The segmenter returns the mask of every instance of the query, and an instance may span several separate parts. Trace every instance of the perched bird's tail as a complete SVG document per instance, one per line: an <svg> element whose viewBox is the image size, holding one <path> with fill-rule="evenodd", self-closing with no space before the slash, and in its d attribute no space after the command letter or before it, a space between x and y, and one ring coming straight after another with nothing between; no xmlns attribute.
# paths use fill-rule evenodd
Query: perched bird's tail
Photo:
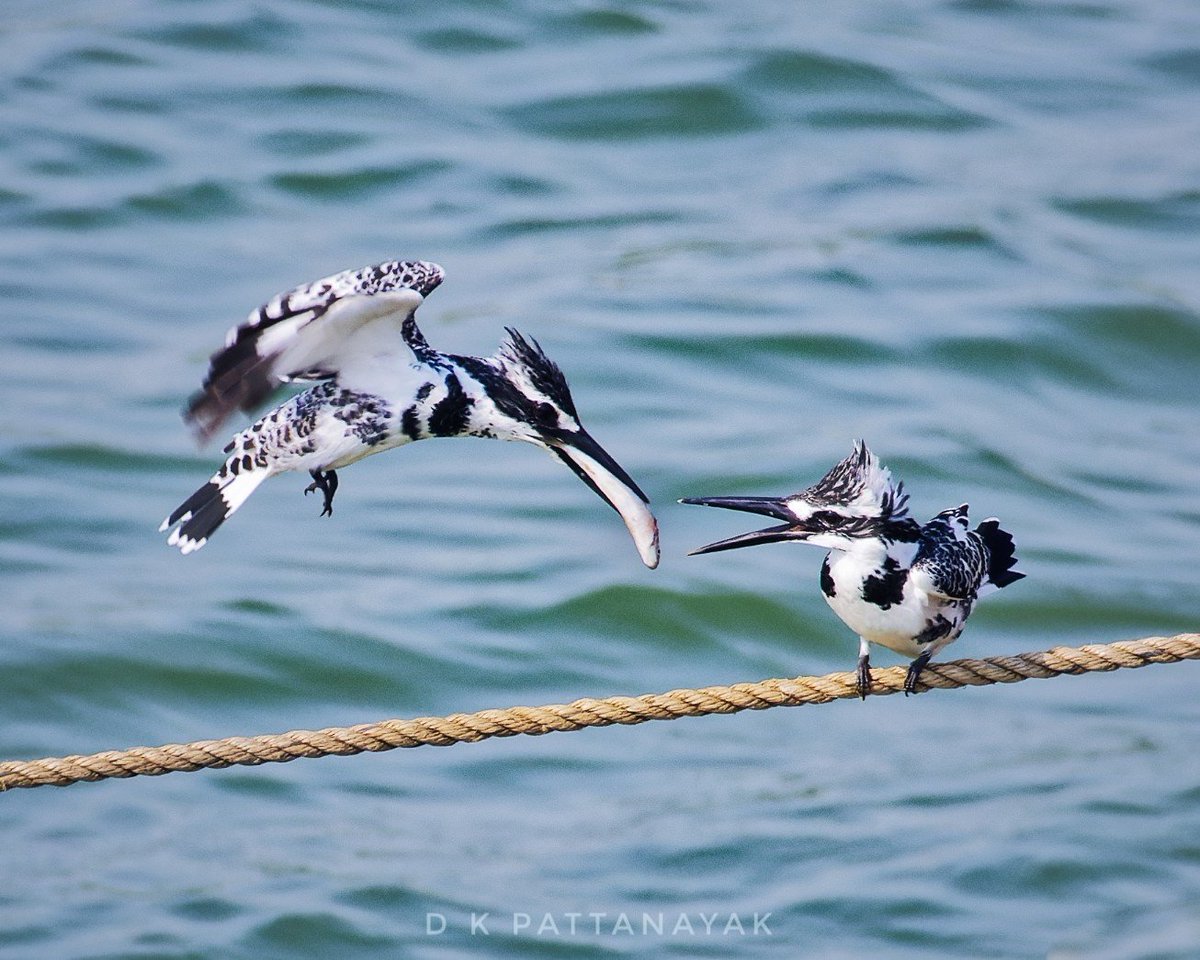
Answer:
<svg viewBox="0 0 1200 960"><path fill-rule="evenodd" d="M166 542L171 546L177 546L185 555L203 547L212 534L250 495L272 473L269 469L257 466L250 458L235 455L206 483L197 490L165 519L159 529L161 533L175 526ZM245 467L246 461L250 461L251 467Z"/></svg>
<svg viewBox="0 0 1200 960"><path fill-rule="evenodd" d="M1017 562L1014 540L1011 534L1000 528L998 518L990 518L981 522L975 529L988 551L986 576L981 586L981 591L989 585L994 588L1003 588L1025 577L1025 574L1012 570Z"/></svg>

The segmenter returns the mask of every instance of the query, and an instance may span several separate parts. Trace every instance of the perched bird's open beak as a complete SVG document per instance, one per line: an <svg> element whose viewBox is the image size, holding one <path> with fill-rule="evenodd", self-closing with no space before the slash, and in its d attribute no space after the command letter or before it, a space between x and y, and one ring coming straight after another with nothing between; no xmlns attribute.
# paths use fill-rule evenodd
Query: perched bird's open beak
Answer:
<svg viewBox="0 0 1200 960"><path fill-rule="evenodd" d="M712 543L690 551L688 555L697 555L768 543L807 539L814 531L805 528L788 508L784 500L768 498L738 497L712 497L708 498L684 498L680 502L686 504L703 505L753 513L785 520L783 524L747 533Z"/></svg>
<svg viewBox="0 0 1200 960"><path fill-rule="evenodd" d="M546 436L544 441L548 449L564 463L621 516L645 565L653 570L659 563L659 538L657 522L647 506L648 498L618 463L586 432L586 431L581 430L568 432L564 431Z"/></svg>

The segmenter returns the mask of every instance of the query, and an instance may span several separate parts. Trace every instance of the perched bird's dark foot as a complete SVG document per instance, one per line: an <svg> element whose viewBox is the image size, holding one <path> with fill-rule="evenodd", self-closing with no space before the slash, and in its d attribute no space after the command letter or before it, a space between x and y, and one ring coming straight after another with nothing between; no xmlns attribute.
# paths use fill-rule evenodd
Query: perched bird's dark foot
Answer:
<svg viewBox="0 0 1200 960"><path fill-rule="evenodd" d="M904 688L905 695L907 696L911 693L916 693L916 686L922 671L931 659L931 652L926 652L919 655L910 665L905 679Z"/></svg>
<svg viewBox="0 0 1200 960"><path fill-rule="evenodd" d="M866 654L859 657L856 674L856 685L857 691L861 699L865 701L867 695L871 692L872 684L872 680L870 670L869 658Z"/></svg>
<svg viewBox="0 0 1200 960"><path fill-rule="evenodd" d="M332 470L325 471L317 470L310 471L313 481L304 491L306 495L317 490L321 491L325 499L321 516L332 516L332 504L338 485L338 478L336 472Z"/></svg>

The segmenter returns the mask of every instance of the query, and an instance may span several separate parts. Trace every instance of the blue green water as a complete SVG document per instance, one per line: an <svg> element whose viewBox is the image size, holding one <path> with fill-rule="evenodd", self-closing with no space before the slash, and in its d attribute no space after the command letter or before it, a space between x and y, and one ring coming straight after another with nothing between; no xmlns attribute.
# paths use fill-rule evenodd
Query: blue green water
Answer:
<svg viewBox="0 0 1200 960"><path fill-rule="evenodd" d="M682 495L789 492L815 479L861 435L905 481L919 516L965 501L1014 532L1027 579L982 604L950 656L979 656L1196 629L1200 587L1200 279L1200 8L1188 3L919 2L814 5L688 2L32 2L9 0L0 29L0 591L0 758L22 758L849 669L857 644L819 597L819 551L781 546L689 559L687 549L748 528L738 517L676 505ZM0 798L0 955L22 958L575 957L1185 958L1200 955L1199 666L1190 663L1080 678L386 754L9 793ZM276 292L334 271L396 257L435 259L449 276L421 310L426 336L444 350L489 354L510 324L537 338L568 373L586 425L651 495L662 526L663 565L644 570L616 517L560 465L527 446L473 441L421 443L346 469L332 520L292 477L270 481L201 553L181 558L155 530L161 518L212 472L220 445L197 451L178 415L226 328Z"/></svg>

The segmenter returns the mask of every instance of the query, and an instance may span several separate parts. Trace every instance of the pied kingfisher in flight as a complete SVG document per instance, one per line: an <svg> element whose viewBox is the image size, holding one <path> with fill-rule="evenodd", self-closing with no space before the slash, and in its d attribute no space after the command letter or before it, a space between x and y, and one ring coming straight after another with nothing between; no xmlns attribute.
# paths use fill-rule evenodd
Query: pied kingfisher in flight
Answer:
<svg viewBox="0 0 1200 960"><path fill-rule="evenodd" d="M416 325L415 310L444 277L441 266L421 261L395 261L331 276L276 296L228 333L224 348L214 353L201 390L192 398L184 416L207 441L237 408L247 412L263 402L282 381L319 381L237 434L225 448L228 458L213 477L169 515L159 529L172 529L168 541L186 554L203 547L215 530L269 477L288 471L307 471L313 480L305 492L322 491L324 515L331 515L339 470L369 455L429 437L480 437L525 441L551 452L621 515L644 563L653 569L659 561L658 529L641 489L582 427L564 374L536 342L509 328L507 340L492 358L449 355L432 349Z"/></svg>
<svg viewBox="0 0 1200 960"><path fill-rule="evenodd" d="M905 693L914 692L921 672L932 656L959 637L977 599L1025 577L1012 569L1016 562L1013 538L991 517L969 531L968 504L944 511L923 525L907 515L907 495L861 440L851 455L837 464L812 487L782 498L719 497L689 498L680 502L757 513L785 521L780 525L719 541L692 551L695 555L759 544L793 540L811 543L829 550L820 572L820 588L832 610L861 638L856 680L858 693L864 700L871 688L869 645L875 642L913 659L904 682Z"/></svg>

